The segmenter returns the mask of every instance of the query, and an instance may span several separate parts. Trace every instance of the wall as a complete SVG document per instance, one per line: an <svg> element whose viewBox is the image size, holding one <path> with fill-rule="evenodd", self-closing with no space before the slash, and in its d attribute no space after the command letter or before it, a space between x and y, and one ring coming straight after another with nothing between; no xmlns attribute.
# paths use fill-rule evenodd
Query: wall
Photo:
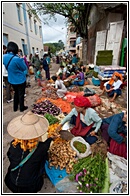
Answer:
<svg viewBox="0 0 130 196"><path fill-rule="evenodd" d="M25 2L25 9L23 9L23 3L20 4L21 14L21 23L19 23L18 18L16 3L3 3L3 34L7 34L8 36L8 42L11 41L13 41L17 43L20 49L23 49L21 39L25 40L24 41L24 44L27 44L28 52L28 53L32 53L32 47L34 47L34 52L38 47L38 49L40 53L40 59L43 55L43 40L39 33L39 26L43 26L42 25L39 19L36 19L37 23L38 32L37 35L35 34L34 27L34 17L32 14L32 31L30 30L29 19L29 15L27 11L28 9L29 11L30 4L26 4ZM24 12L26 15L26 22L24 19Z"/></svg>
<svg viewBox="0 0 130 196"><path fill-rule="evenodd" d="M96 40L96 32L99 31L105 30L108 29L109 25L110 22L114 22L123 20L123 18L122 14L118 13L114 13L106 12L99 13L99 12L96 6L93 6L92 11L91 11L89 19L90 19L91 23L89 27L88 34L88 40L87 55L88 63L94 63L95 48Z"/></svg>

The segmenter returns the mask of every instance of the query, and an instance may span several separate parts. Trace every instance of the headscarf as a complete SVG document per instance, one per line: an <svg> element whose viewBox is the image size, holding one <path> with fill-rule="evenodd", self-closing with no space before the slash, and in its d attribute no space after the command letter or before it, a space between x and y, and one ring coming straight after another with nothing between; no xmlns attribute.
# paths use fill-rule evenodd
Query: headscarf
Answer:
<svg viewBox="0 0 130 196"><path fill-rule="evenodd" d="M27 150L32 151L33 148L35 148L39 141L38 142L38 138L34 139L26 140L16 139L16 137L12 143L13 146L16 147L16 145L20 143L20 146L22 150L26 151Z"/></svg>
<svg viewBox="0 0 130 196"><path fill-rule="evenodd" d="M88 98L83 96L77 96L74 100L74 105L76 105L78 107L91 107L91 104Z"/></svg>
<svg viewBox="0 0 130 196"><path fill-rule="evenodd" d="M122 82L123 80L122 74L117 73L119 72L114 72L111 79L110 80L108 84L112 85L114 82L113 76L114 77L115 76L119 77Z"/></svg>

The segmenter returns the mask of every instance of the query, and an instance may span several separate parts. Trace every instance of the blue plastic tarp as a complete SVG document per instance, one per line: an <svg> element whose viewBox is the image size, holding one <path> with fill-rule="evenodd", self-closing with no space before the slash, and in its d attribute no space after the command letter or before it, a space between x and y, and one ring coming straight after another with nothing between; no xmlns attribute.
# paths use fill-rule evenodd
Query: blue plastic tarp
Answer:
<svg viewBox="0 0 130 196"><path fill-rule="evenodd" d="M46 173L54 186L61 180L65 177L69 175L66 173L66 169L60 170L59 166L57 169L53 166L49 167L49 164L47 160L45 164L45 169Z"/></svg>

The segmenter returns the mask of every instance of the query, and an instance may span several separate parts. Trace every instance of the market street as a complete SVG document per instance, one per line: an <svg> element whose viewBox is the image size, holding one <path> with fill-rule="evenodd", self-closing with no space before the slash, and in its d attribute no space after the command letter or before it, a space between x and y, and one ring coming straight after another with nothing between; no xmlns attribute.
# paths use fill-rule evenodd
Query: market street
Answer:
<svg viewBox="0 0 130 196"><path fill-rule="evenodd" d="M13 112L13 103L6 103L5 96L5 90L4 88L3 99L3 180L5 175L6 174L9 163L6 154L9 147L10 142L12 139L7 132L7 126L10 121L11 120L15 117L22 114L18 110L17 112ZM27 104L30 110L32 109L32 105L42 96L42 88L38 86L36 82L34 81L34 77L35 76L31 75L31 86L30 88L26 88L26 96L27 94L26 98L25 96L26 106ZM48 177L47 176L44 180L44 184L40 192L38 193L55 193L56 191L56 190L54 186L50 181ZM127 91L126 87L123 91L122 96L118 98L116 98L118 99L114 102L120 104L124 110L125 109L127 108L126 95L127 97ZM90 82L90 84L86 86L89 88L92 88L98 93L102 92L99 86L94 86L91 82L91 78L88 78L90 79L86 80ZM51 76L55 74L59 67L59 64L52 64L51 72ZM5 185L3 181L3 192L6 193L11 193L11 192ZM104 111L106 112L106 115L111 115L113 114L108 112L108 111ZM118 109L117 107L116 109Z"/></svg>

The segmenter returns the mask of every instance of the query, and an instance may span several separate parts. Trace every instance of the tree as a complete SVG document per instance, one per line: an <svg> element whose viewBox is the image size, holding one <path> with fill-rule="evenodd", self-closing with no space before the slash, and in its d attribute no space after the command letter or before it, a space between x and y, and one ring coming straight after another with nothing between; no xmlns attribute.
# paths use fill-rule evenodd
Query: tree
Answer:
<svg viewBox="0 0 130 196"><path fill-rule="evenodd" d="M59 51L64 48L64 44L61 39L60 41L59 39L58 43L45 43L44 46L48 46L50 50L50 53L55 54L56 54L56 51Z"/></svg>
<svg viewBox="0 0 130 196"><path fill-rule="evenodd" d="M83 59L83 63L86 64L87 62L87 48L88 30L89 18L90 10L91 12L92 3L34 3L34 9L32 10L33 12L34 13L42 15L50 14L50 18L53 17L55 17L55 14L59 14L63 16L68 19L68 22L72 24L74 26L74 30L79 36L83 38L82 47L83 55L82 53Z"/></svg>

